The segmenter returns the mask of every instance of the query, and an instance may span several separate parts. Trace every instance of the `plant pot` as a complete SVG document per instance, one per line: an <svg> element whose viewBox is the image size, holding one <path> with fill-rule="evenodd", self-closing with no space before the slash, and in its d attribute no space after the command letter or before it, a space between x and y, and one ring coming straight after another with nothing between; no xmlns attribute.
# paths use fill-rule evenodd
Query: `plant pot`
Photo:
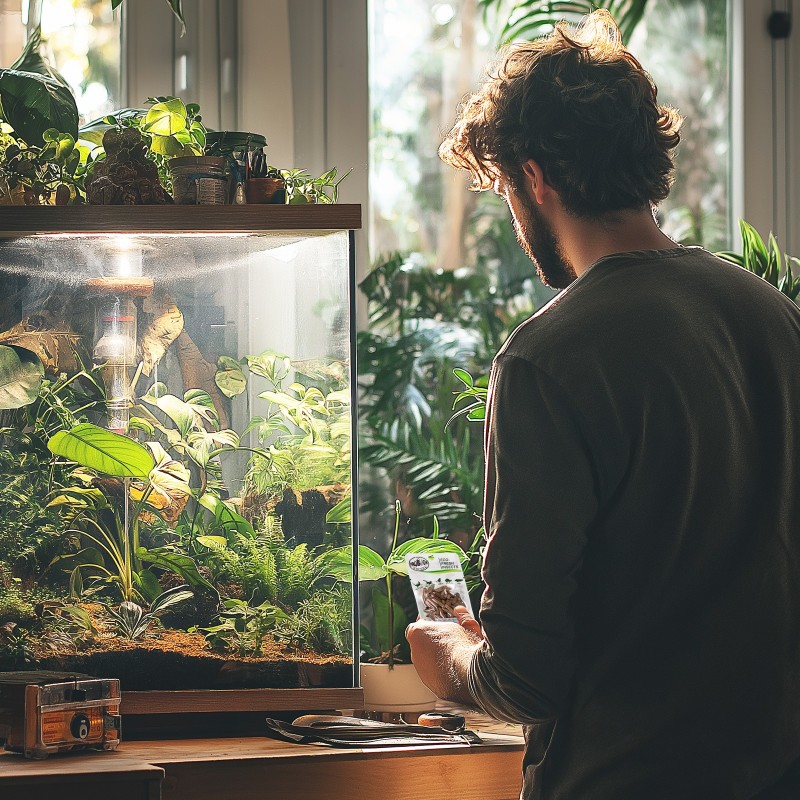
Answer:
<svg viewBox="0 0 800 800"><path fill-rule="evenodd" d="M281 204L285 203L285 181L281 178L249 178L246 183L246 199L248 204Z"/></svg>
<svg viewBox="0 0 800 800"><path fill-rule="evenodd" d="M437 698L420 679L413 664L395 664L392 670L387 664L362 664L360 666L361 683L364 693L364 709L370 711L397 712L422 712L434 709Z"/></svg>

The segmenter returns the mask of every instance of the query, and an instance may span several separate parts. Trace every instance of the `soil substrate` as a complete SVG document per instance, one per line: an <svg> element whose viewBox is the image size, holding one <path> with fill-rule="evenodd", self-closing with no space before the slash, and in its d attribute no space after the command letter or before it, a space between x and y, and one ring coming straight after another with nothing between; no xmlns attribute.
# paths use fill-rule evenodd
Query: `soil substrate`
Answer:
<svg viewBox="0 0 800 800"><path fill-rule="evenodd" d="M41 669L79 672L102 677L119 677L122 690L230 689L237 688L320 688L352 686L352 662L342 657L322 655L308 651L294 651L266 638L260 657L235 657L210 650L203 635L162 628L155 637L133 642L113 637L101 638L90 648L84 651L67 653L37 653Z"/></svg>

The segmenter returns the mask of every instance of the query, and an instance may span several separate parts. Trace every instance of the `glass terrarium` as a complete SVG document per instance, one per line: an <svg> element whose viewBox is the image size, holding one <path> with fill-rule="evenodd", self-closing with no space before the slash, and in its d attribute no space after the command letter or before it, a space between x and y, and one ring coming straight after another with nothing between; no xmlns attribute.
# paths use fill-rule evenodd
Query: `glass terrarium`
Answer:
<svg viewBox="0 0 800 800"><path fill-rule="evenodd" d="M50 668L121 679L125 712L146 712L163 691L195 690L169 696L169 711L185 711L209 690L227 690L224 711L357 706L357 600L353 590L354 496L353 229L361 226L358 206L194 207L84 207L3 209L0 225L0 670Z"/></svg>

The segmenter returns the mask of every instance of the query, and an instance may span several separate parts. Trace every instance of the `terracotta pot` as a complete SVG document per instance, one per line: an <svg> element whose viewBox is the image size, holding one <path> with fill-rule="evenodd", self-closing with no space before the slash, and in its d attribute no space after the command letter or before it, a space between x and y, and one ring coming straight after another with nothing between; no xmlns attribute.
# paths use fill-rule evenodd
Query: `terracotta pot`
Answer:
<svg viewBox="0 0 800 800"><path fill-rule="evenodd" d="M364 709L370 711L395 712L422 712L434 709L437 698L421 681L413 664L395 664L392 670L387 664L362 664L360 665L361 685L364 691Z"/></svg>
<svg viewBox="0 0 800 800"><path fill-rule="evenodd" d="M285 183L283 179L279 178L249 178L246 183L246 199L248 204L281 204L285 203Z"/></svg>

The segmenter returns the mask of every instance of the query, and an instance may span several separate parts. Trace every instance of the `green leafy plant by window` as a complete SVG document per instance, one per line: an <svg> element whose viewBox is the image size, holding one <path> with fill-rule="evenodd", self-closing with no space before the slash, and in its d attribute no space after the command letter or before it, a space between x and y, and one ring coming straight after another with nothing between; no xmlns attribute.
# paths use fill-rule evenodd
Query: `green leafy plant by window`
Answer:
<svg viewBox="0 0 800 800"><path fill-rule="evenodd" d="M649 0L514 0L510 5L502 0L479 0L479 6L486 17L490 13L501 15L506 19L501 28L500 37L502 43L518 40L529 40L550 32L557 23L563 20L574 23L579 21L582 17L599 8L608 9L616 21L622 34L623 41L628 41L632 33L643 17Z"/></svg>
<svg viewBox="0 0 800 800"><path fill-rule="evenodd" d="M777 241L771 231L766 243L753 226L740 218L739 223L742 241L742 253L723 251L716 254L742 267L764 279L796 303L800 292L800 273L793 271L793 264L796 271L800 268L800 259L786 254L782 257Z"/></svg>
<svg viewBox="0 0 800 800"><path fill-rule="evenodd" d="M364 545L358 545L358 565L359 581L382 581L385 587L385 593L374 587L372 594L374 632L380 654L375 661L388 664L391 669L398 658L408 659L406 642L403 635L408 619L402 607L394 599L393 580L395 576L409 576L405 557L410 554L432 555L442 553L453 553L466 565L468 561L468 555L455 543L439 537L438 524L435 519L431 538L415 537L398 545L398 538L402 511L400 502L396 500L394 532L390 551L385 560L379 553ZM344 582L353 582L353 547L346 546L328 551L320 556L326 574Z"/></svg>

